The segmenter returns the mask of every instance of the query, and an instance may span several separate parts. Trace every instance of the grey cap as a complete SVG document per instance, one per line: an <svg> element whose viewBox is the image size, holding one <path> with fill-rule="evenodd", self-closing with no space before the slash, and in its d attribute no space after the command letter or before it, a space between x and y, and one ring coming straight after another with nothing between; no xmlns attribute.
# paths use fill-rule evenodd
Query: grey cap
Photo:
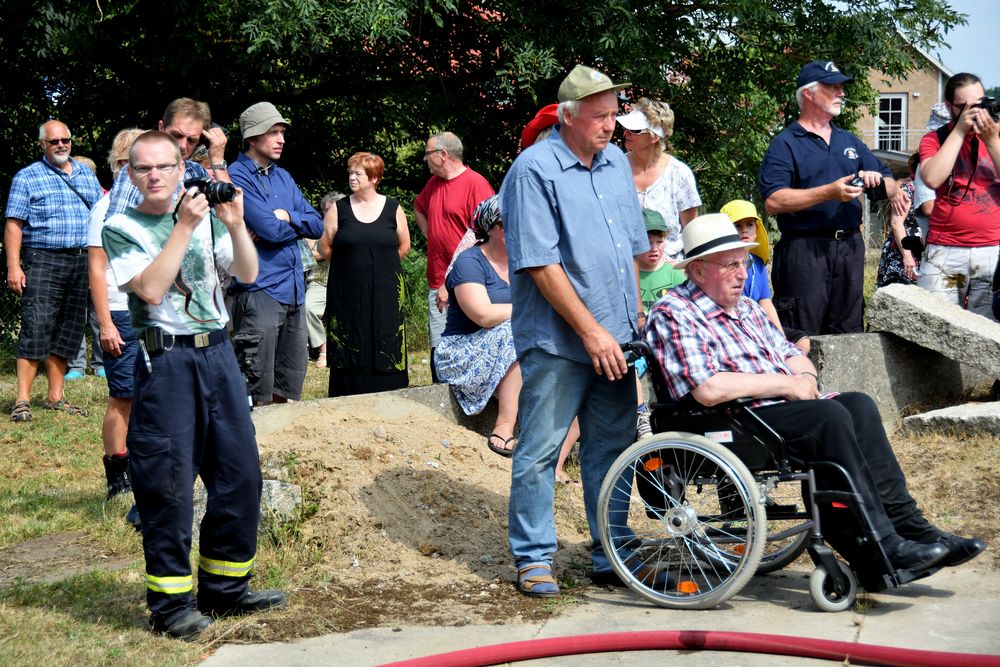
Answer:
<svg viewBox="0 0 1000 667"><path fill-rule="evenodd" d="M557 98L560 103L572 100L579 100L591 95L611 90L616 91L629 87L631 83L627 82L616 84L606 75L594 69L578 64L563 81L559 87L557 94Z"/></svg>
<svg viewBox="0 0 1000 667"><path fill-rule="evenodd" d="M290 122L281 115L273 104L266 102L259 102L246 109L240 116L239 121L241 133L243 140L264 134L276 124L283 124L290 127Z"/></svg>

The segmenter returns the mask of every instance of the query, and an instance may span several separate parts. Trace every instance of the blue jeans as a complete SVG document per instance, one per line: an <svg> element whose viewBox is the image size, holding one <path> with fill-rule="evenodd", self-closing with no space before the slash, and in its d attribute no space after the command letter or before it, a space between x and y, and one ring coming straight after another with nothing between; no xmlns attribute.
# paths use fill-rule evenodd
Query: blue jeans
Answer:
<svg viewBox="0 0 1000 667"><path fill-rule="evenodd" d="M633 442L636 428L636 382L633 368L620 381L611 381L596 374L592 366L549 354L539 349L531 349L521 357L522 388L519 399L520 435L513 458L509 508L509 544L518 569L534 565L551 565L557 542L553 511L555 470L561 445L575 416L580 418L580 459L586 514L592 538L592 561L594 571L605 572L611 569L600 543L597 525L597 501L603 479L614 460Z"/></svg>

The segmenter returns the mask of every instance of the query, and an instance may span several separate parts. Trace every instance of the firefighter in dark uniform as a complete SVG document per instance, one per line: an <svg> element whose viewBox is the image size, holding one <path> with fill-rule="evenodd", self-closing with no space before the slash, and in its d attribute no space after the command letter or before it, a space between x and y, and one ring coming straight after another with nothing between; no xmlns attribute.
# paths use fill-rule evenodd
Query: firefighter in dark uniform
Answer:
<svg viewBox="0 0 1000 667"><path fill-rule="evenodd" d="M891 172L859 138L830 122L842 112L845 99L843 84L852 80L831 62L815 61L803 67L796 81L796 96L800 109L799 117L771 141L760 168L758 185L768 214L776 215L781 238L775 248L772 271L774 305L783 327L802 330L808 335L862 332L864 256L864 240L859 232L862 221L862 196L865 190L891 198L897 191Z"/></svg>
<svg viewBox="0 0 1000 667"><path fill-rule="evenodd" d="M178 145L168 133L148 132L136 139L129 157L130 177L144 198L138 207L108 218L102 238L117 283L128 293L131 322L141 345L136 364L134 401L127 440L134 494L142 525L148 606L153 630L188 640L211 624L214 617L259 611L287 604L281 591L250 592L248 582L255 558L261 481L256 442L244 385L225 327L227 319L216 269L226 270L243 282L253 282L257 272L257 255L243 221L242 192L229 203L217 203L212 209L204 193L192 186L175 199L185 174ZM208 491L207 511L201 524L197 601L194 597L190 558L194 477L200 474Z"/></svg>

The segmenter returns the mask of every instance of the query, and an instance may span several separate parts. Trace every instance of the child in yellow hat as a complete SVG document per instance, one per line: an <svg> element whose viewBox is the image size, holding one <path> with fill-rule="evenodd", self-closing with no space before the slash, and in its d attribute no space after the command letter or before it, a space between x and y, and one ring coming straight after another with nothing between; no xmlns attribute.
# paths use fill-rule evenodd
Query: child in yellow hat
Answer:
<svg viewBox="0 0 1000 667"><path fill-rule="evenodd" d="M766 264L770 257L770 248L766 229L752 202L737 199L729 202L721 208L721 213L727 215L736 227L742 242L757 242L757 247L750 249L750 264L747 268L748 276L743 289L743 295L758 302L772 323L785 334L786 338L807 354L811 345L803 332L795 329L783 329L772 301L773 294L769 282Z"/></svg>

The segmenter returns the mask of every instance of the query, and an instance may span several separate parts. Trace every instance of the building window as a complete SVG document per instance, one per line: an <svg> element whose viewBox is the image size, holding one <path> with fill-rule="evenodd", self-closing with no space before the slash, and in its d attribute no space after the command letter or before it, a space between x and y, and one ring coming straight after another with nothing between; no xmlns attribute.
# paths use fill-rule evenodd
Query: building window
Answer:
<svg viewBox="0 0 1000 667"><path fill-rule="evenodd" d="M896 151L901 152L906 150L905 142L906 130L906 94L884 94L879 97L879 115L877 125L877 145L880 150Z"/></svg>

